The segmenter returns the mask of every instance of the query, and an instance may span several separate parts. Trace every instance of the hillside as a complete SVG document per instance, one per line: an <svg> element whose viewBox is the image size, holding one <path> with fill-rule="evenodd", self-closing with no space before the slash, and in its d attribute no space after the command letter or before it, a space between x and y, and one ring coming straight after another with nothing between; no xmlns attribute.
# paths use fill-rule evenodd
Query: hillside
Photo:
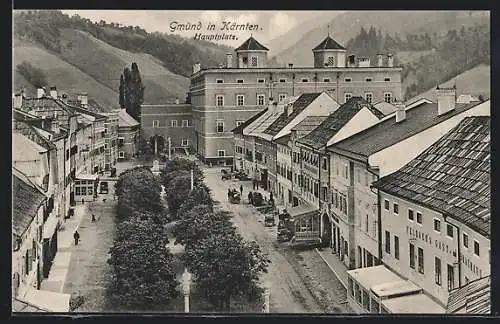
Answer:
<svg viewBox="0 0 500 324"><path fill-rule="evenodd" d="M49 85L56 85L59 89L70 90L84 91L88 92L89 96L102 105L104 109L108 110L118 107L118 94L112 89L98 82L93 78L74 66L55 55L49 52L41 46L32 43L16 41L13 50L13 63L14 67L21 62L26 61L39 68L48 76ZM36 95L36 90L18 73L14 71L14 89L18 89L24 86L29 95Z"/></svg>
<svg viewBox="0 0 500 324"><path fill-rule="evenodd" d="M110 88L118 90L119 86L119 78L124 68L129 66L131 62L136 62L141 73L141 77L145 86L145 103L156 103L168 101L172 101L176 98L184 99L189 86L189 82L188 78L174 74L161 65L159 60L147 54L141 53L133 53L119 49L93 37L89 33L73 29L60 29L61 51L59 56L66 61L79 68L100 83L105 85Z"/></svg>
<svg viewBox="0 0 500 324"><path fill-rule="evenodd" d="M491 71L489 65L481 64L439 85L446 87L452 87L456 84L457 92L457 96L461 94L468 94L476 96L482 95L484 97L490 97L490 75ZM411 103L421 98L426 98L435 102L436 99L434 90L435 86L427 91L419 95L414 97L406 102Z"/></svg>
<svg viewBox="0 0 500 324"><path fill-rule="evenodd" d="M402 37L409 33L442 31L446 32L450 29L459 29L463 24L467 27L478 23L489 24L489 12L476 13L469 15L469 11L353 11L340 14L330 21L322 26L315 28L306 33L299 41L277 55L278 60L289 63L293 63L297 66L311 66L313 62L312 49L317 45L326 37L327 25L330 24L330 32L333 38L341 44L345 46L349 40L357 35L362 26L367 29L373 26L385 35L386 33L393 35L397 33Z"/></svg>

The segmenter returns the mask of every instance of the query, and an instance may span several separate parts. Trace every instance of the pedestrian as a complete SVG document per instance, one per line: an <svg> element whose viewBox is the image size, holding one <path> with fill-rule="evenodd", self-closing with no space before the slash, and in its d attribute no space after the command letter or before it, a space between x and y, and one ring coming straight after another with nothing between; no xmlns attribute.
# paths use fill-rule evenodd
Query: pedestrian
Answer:
<svg viewBox="0 0 500 324"><path fill-rule="evenodd" d="M96 220L95 216L92 212L91 217L92 217L91 220L93 222L97 221Z"/></svg>
<svg viewBox="0 0 500 324"><path fill-rule="evenodd" d="M251 191L250 191L248 195L249 204L253 204L253 198L252 200L253 196L253 195Z"/></svg>
<svg viewBox="0 0 500 324"><path fill-rule="evenodd" d="M74 233L73 237L74 237L75 246L76 245L78 245L79 241L80 235L77 230Z"/></svg>
<svg viewBox="0 0 500 324"><path fill-rule="evenodd" d="M273 194L274 193L270 192L270 201L273 201Z"/></svg>
<svg viewBox="0 0 500 324"><path fill-rule="evenodd" d="M243 189L242 185L240 185L240 186L240 194L242 197Z"/></svg>
<svg viewBox="0 0 500 324"><path fill-rule="evenodd" d="M228 188L228 201L230 199L231 195L231 190L232 189Z"/></svg>
<svg viewBox="0 0 500 324"><path fill-rule="evenodd" d="M82 198L82 204L84 204L84 198Z"/></svg>

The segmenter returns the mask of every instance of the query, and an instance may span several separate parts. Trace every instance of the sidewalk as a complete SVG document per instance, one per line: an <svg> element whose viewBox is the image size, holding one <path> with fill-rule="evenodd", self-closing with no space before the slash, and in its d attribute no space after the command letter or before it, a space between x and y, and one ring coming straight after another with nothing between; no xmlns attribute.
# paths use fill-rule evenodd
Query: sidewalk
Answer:
<svg viewBox="0 0 500 324"><path fill-rule="evenodd" d="M61 229L58 233L58 250L52 264L48 278L42 281L41 286L41 290L56 292L63 292L63 290L67 275L71 259L71 247L74 246L74 241L73 234L78 228L84 216L89 214L87 212L88 209L87 204L82 205L78 203L75 207L75 212L73 217L64 221L61 225Z"/></svg>
<svg viewBox="0 0 500 324"><path fill-rule="evenodd" d="M330 248L325 248L321 251L316 248L315 250L320 256L339 280L347 290L347 273L348 269L340 260L337 255L332 253Z"/></svg>

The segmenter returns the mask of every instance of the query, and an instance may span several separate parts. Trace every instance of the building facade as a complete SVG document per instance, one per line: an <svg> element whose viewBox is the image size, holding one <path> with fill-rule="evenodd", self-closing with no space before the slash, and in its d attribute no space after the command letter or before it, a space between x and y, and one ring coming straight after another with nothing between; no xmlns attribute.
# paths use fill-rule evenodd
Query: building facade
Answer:
<svg viewBox="0 0 500 324"><path fill-rule="evenodd" d="M121 109L117 111L119 119L118 138L118 160L126 160L135 157L138 151L138 147L140 134L140 123L128 114L125 109Z"/></svg>
<svg viewBox="0 0 500 324"><path fill-rule="evenodd" d="M189 95L193 113L195 137L195 150L203 161L230 163L235 155L218 156L219 151L233 152L233 138L231 131L240 123L248 119L266 107L269 101L280 101L287 97L308 93L329 91L338 103L342 103L354 96L362 96L372 102L400 100L402 95L401 84L401 68L393 66L392 56L387 56L387 60L383 59L374 66L368 60L361 58L357 60L353 55L346 59L346 50L329 36L314 49L315 65L311 67L301 67L267 68L267 53L268 49L251 37L232 53L228 53L225 68L207 68L202 70L198 63L193 67Z"/></svg>

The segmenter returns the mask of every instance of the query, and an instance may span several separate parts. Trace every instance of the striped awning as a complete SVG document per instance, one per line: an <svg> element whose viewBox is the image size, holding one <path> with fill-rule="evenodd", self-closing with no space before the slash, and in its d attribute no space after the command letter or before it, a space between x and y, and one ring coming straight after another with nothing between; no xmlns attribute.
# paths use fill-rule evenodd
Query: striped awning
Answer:
<svg viewBox="0 0 500 324"><path fill-rule="evenodd" d="M491 314L491 277L488 276L483 278L469 282L468 284L460 288L450 291L448 302L447 313L483 314Z"/></svg>

